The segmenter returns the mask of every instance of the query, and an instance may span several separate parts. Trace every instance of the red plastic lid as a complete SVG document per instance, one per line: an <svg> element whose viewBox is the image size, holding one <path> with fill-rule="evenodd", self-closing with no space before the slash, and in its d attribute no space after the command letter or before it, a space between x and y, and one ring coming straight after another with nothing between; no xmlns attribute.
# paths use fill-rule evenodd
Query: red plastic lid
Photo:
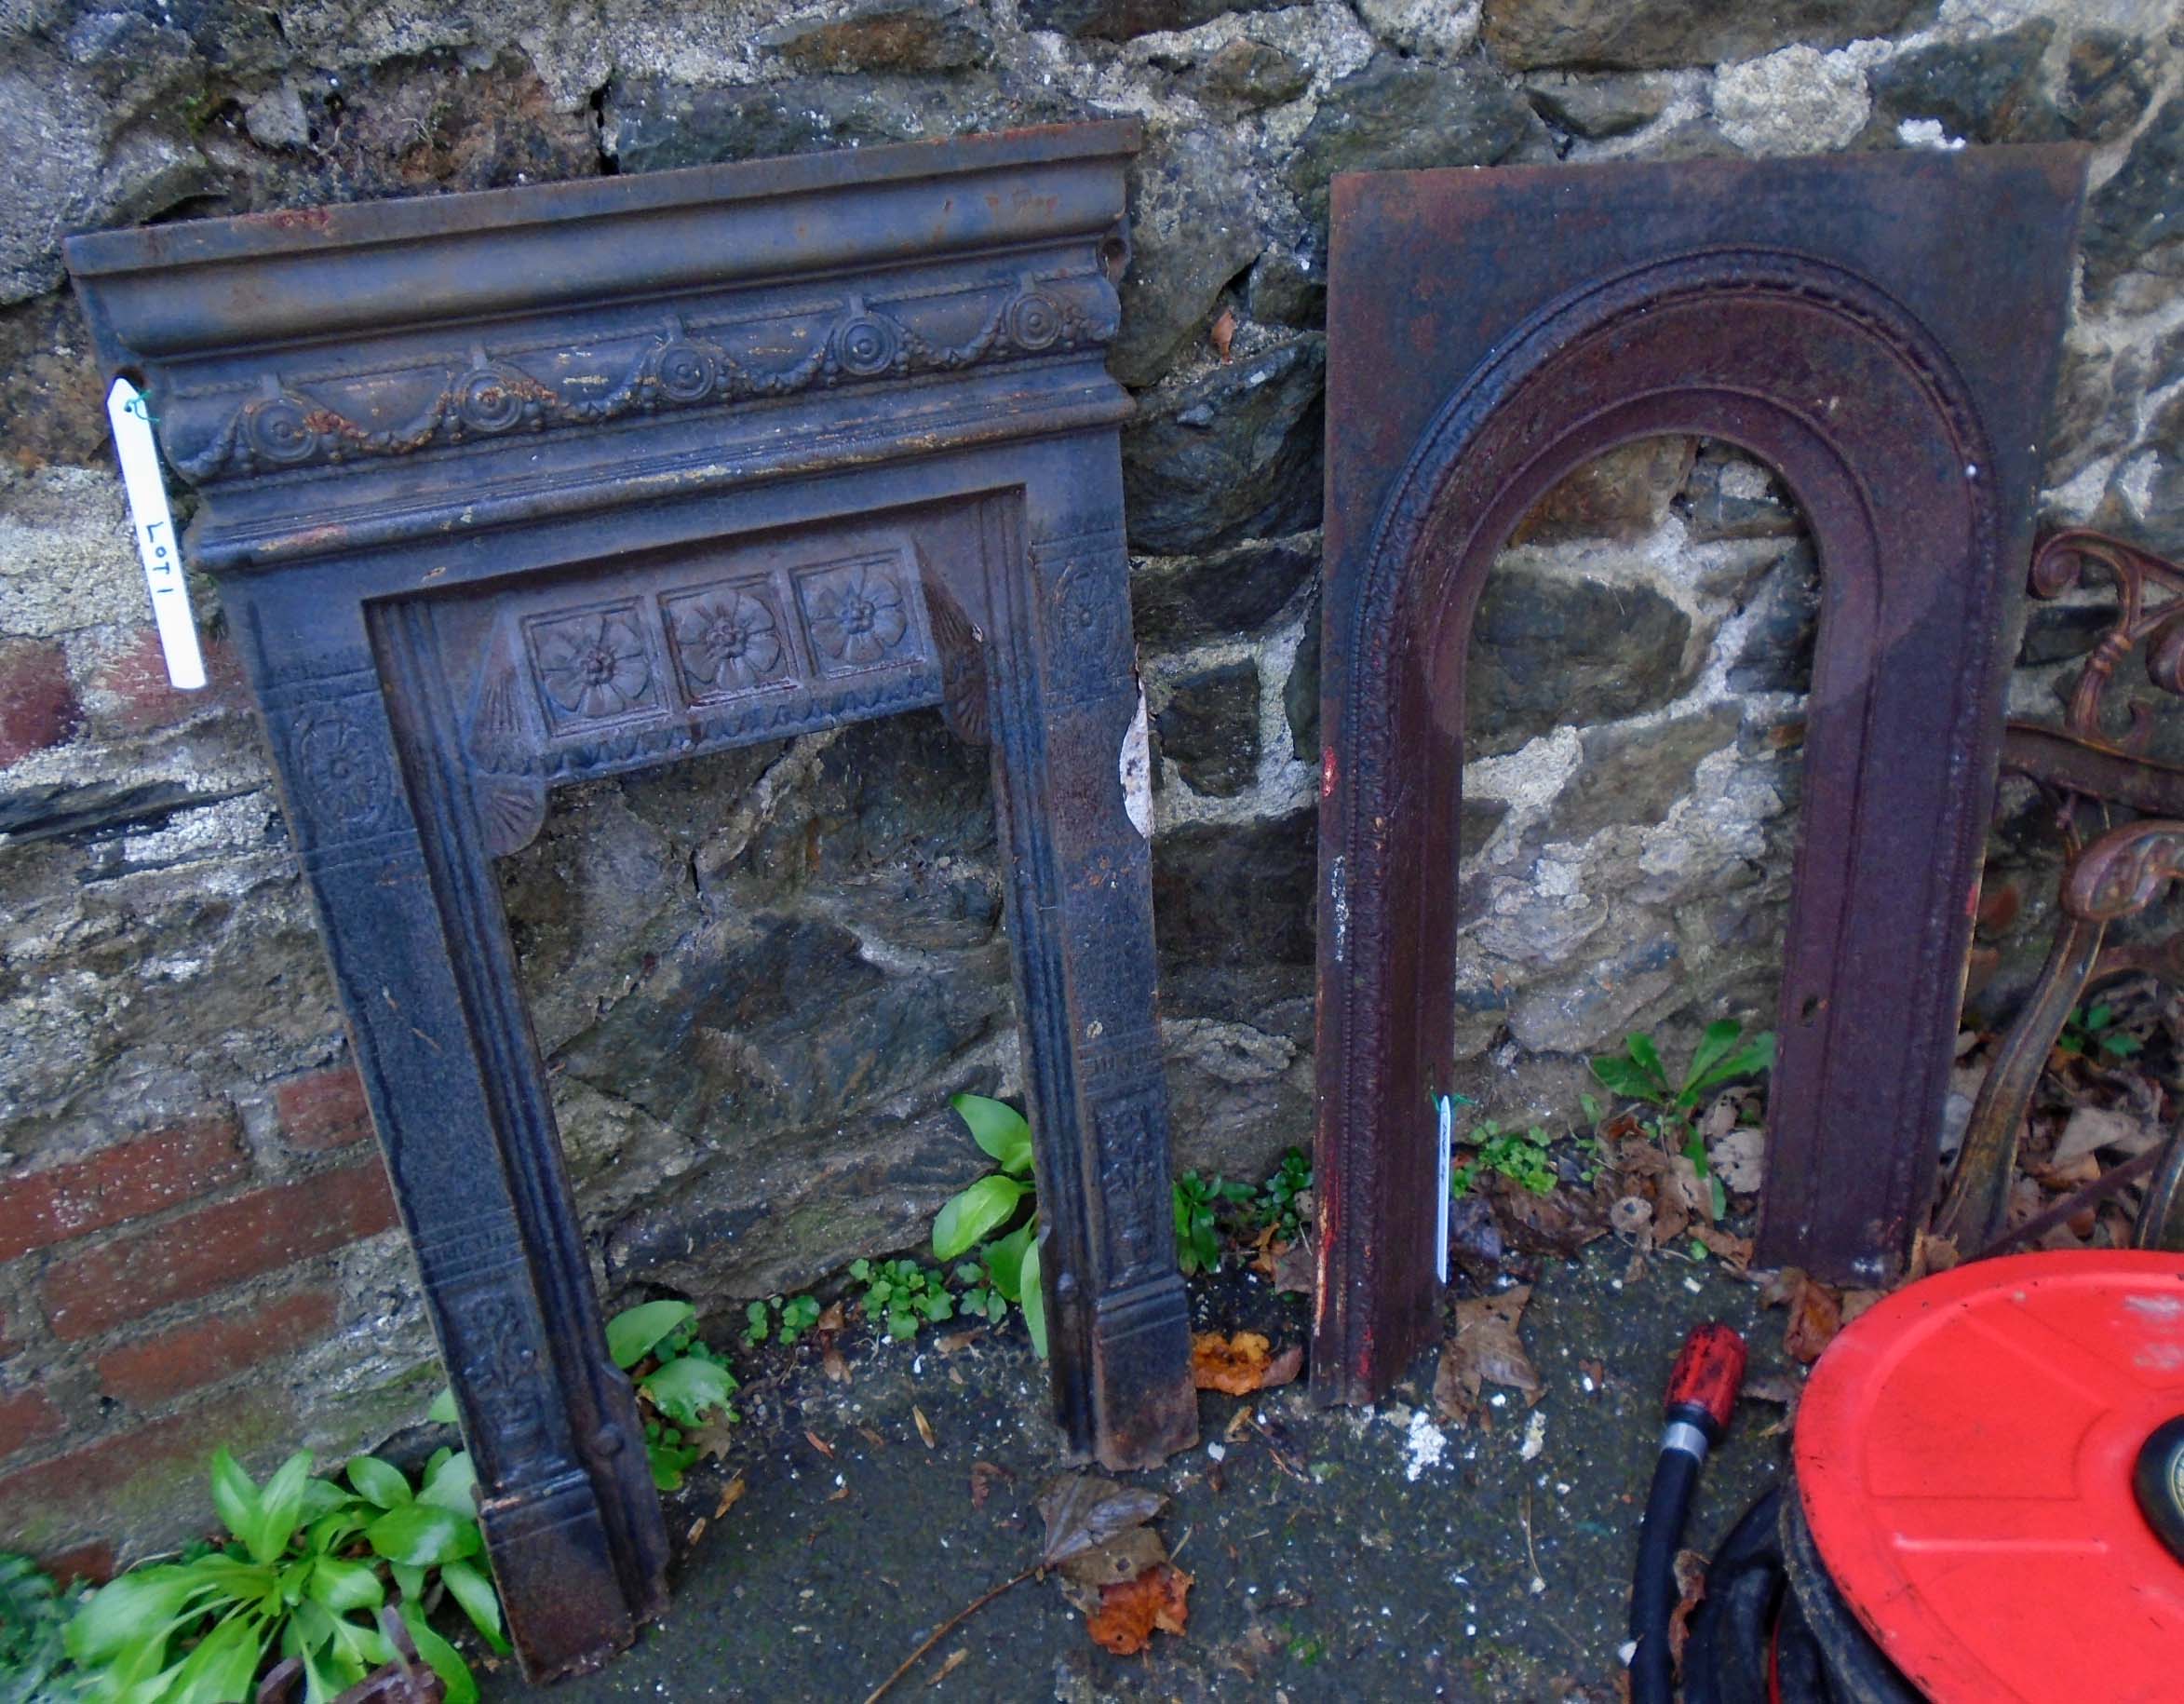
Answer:
<svg viewBox="0 0 2184 1704"><path fill-rule="evenodd" d="M2157 1539L2136 1505L2131 1479L2138 1449L2159 1424L2184 1412L2184 1257L2147 1252L2055 1252L1977 1262L1908 1287L1852 1322L1819 1360L1800 1407L1794 1441L1798 1487L1814 1540L1836 1586L1898 1669L1936 1703L2174 1704L2184 1696L2184 1566Z"/></svg>

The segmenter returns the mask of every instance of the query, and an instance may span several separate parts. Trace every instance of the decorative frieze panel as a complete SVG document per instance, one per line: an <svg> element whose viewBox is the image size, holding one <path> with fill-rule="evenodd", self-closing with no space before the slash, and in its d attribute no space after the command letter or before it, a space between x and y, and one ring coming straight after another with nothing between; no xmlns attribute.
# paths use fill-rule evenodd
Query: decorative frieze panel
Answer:
<svg viewBox="0 0 2184 1704"><path fill-rule="evenodd" d="M386 367L316 362L178 388L162 424L164 446L178 471L193 481L207 482L420 452L516 434L610 424L628 417L788 398L805 391L938 373L1101 347L1113 339L1119 318L1114 290L1101 269L1086 264L1066 271L986 277L970 284L901 297L850 295L765 311L668 313L631 335L572 346L555 339L521 338L411 357Z"/></svg>

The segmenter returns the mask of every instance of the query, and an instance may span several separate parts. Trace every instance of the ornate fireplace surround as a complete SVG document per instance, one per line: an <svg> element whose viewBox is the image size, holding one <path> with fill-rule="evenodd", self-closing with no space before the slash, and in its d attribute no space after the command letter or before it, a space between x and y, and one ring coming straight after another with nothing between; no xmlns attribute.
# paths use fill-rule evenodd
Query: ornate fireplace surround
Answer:
<svg viewBox="0 0 2184 1704"><path fill-rule="evenodd" d="M1317 1174L1323 1210L1312 1376L1323 1398L1368 1400L1408 1365L1435 1311L1433 1093L1450 1064L1465 661L1473 615L1491 561L1525 513L1569 471L1618 444L1657 433L1700 434L1735 442L1774 466L1797 497L1818 545L1824 602L1804 739L1802 823L1780 1001L1759 1257L1867 1284L1897 1268L1928 1203L2015 635L2038 452L2069 295L2085 156L2071 146L1817 158L1362 174L1336 180L1331 255L1320 865Z"/></svg>
<svg viewBox="0 0 2184 1704"><path fill-rule="evenodd" d="M964 736L990 740L1034 1129L1057 1410L1072 1449L1117 1468L1152 1464L1195 1436L1187 1323L1169 1224L1166 1108L1155 1025L1142 702L1134 673L1116 431L1130 404L1103 369L1126 252L1122 177L1137 127L1115 122L479 195L285 213L79 237L67 251L106 369L147 389L167 459L199 494L188 553L216 575L250 680L483 1494L483 1525L526 1673L545 1678L597 1659L662 1607L666 1543L628 1385L610 1361L491 862L537 832L552 786L935 704Z"/></svg>

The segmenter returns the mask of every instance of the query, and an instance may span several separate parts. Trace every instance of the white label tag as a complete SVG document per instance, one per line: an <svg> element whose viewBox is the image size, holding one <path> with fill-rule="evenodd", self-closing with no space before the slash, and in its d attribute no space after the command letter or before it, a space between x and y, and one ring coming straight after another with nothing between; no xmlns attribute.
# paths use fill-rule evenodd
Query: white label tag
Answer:
<svg viewBox="0 0 2184 1704"><path fill-rule="evenodd" d="M1438 1199L1436 1245L1436 1279L1444 1286L1449 1280L1449 1230L1450 1225L1453 1097L1444 1094L1436 1097L1438 1159Z"/></svg>
<svg viewBox="0 0 2184 1704"><path fill-rule="evenodd" d="M117 379L110 391L107 404L139 550L148 583L154 615L170 682L181 690L203 689L207 679L148 411L142 397L127 379Z"/></svg>

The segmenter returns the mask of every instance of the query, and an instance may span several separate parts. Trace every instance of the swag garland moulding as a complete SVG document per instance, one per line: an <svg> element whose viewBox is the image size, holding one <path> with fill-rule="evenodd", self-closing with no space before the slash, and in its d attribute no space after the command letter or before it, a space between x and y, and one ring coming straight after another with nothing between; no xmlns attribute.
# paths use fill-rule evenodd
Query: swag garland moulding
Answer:
<svg viewBox="0 0 2184 1704"><path fill-rule="evenodd" d="M2070 279L2086 154L2075 146L1790 159L1360 174L1336 180L1330 275L1317 1060L1320 1226L1313 1377L1323 1400L1370 1400L1401 1372L1429 1329L1435 1308L1433 1095L1449 1073L1465 674L1473 617L1492 561L1529 508L1570 471L1617 445L1654 434L1708 435L1740 445L1781 472L1815 534L1824 600L1806 728L1800 844L1785 954L1759 1256L1843 1282L1874 1284L1900 1267L1930 1200L2039 459Z"/></svg>
<svg viewBox="0 0 2184 1704"><path fill-rule="evenodd" d="M1130 631L1117 431L1131 405L1103 367L1126 256L1123 174L1139 129L1127 121L77 237L67 253L105 369L146 388L166 455L199 493L186 554L216 575L249 674L483 1494L482 1521L525 1673L541 1679L596 1663L663 1607L667 1546L628 1383L611 1363L491 861L537 832L552 785L932 705L964 737L990 742L1037 1158L1057 1413L1072 1450L1117 1468L1151 1466L1195 1436L1187 1319L1169 1230L1167 1111L1155 1022L1149 842L1126 795L1125 761L1143 713Z"/></svg>

